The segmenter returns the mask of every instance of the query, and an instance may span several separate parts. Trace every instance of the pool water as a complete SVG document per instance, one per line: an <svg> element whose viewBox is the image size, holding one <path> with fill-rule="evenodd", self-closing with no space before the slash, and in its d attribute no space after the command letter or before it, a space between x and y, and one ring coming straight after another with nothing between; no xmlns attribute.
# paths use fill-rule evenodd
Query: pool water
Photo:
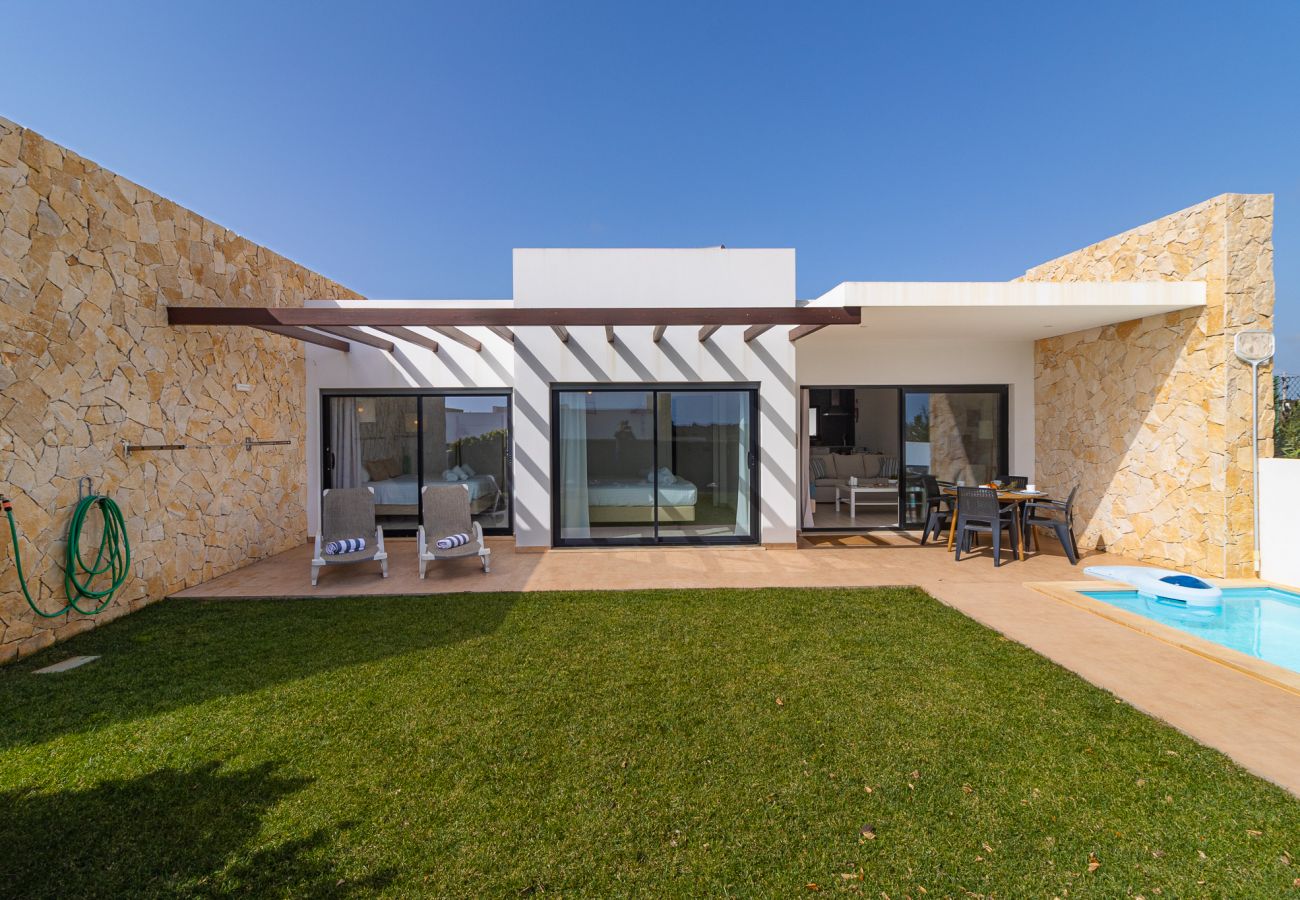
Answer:
<svg viewBox="0 0 1300 900"><path fill-rule="evenodd" d="M1223 588L1222 607L1208 610L1191 609L1176 603L1143 597L1133 590L1109 590L1079 591L1083 595L1129 611L1195 636L1300 673L1300 594L1271 588Z"/></svg>

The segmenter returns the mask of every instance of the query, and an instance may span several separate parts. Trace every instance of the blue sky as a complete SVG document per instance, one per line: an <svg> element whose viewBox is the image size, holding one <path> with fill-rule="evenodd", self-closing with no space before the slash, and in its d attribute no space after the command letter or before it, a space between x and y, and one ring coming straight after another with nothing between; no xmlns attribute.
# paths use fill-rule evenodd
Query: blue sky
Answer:
<svg viewBox="0 0 1300 900"><path fill-rule="evenodd" d="M1276 194L1275 267L1281 368L1300 370L1300 2L1257 3L917 4L602 3L312 4L63 3L51 1L0 6L5 28L0 113L372 297L497 298L511 294L510 249L517 246L786 246L797 247L800 296L815 296L842 280L1003 280L1038 262L1226 191Z"/></svg>

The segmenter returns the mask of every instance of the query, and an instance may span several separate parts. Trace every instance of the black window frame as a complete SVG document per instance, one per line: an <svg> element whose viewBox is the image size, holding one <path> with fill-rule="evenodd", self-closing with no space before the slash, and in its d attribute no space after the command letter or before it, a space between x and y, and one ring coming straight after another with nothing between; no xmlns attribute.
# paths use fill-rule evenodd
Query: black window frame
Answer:
<svg viewBox="0 0 1300 900"><path fill-rule="evenodd" d="M322 389L320 393L320 488L321 492L332 487L332 466L329 462L330 399L342 397L416 397L417 435L418 484L423 485L424 404L423 398L478 396L504 397L506 402L506 418L507 518L505 527L483 527L484 536L509 536L514 534L515 516L514 435L513 419L514 409L514 388L360 388L356 389L340 388ZM385 528L385 536L412 537L417 533L415 528ZM417 491L417 521L423 521L423 492Z"/></svg>
<svg viewBox="0 0 1300 900"><path fill-rule="evenodd" d="M761 451L760 392L758 383L743 382L701 383L635 382L625 383L603 382L598 384L566 383L551 385L550 412L551 475L550 480L551 512L551 546L557 548L598 547L721 546L756 545L761 542ZM722 392L748 393L750 403L750 447L748 453L751 489L749 534L712 536L659 536L659 514L654 517L654 535L648 538L632 537L627 538L593 537L579 539L561 538L560 515L560 445L557 432L559 417L559 395L571 392L646 392L651 393ZM659 469L658 402L652 404L654 412L653 468L656 473ZM654 498L658 497L656 475Z"/></svg>
<svg viewBox="0 0 1300 900"><path fill-rule="evenodd" d="M921 526L906 524L904 509L906 501L907 481L905 474L906 449L905 445L906 423L905 398L908 393L976 393L996 394L998 398L998 414L1001 424L998 459L999 472L1009 472L1010 443L1010 384L962 384L958 385L896 384L810 384L800 385L801 404L804 391L823 390L895 390L897 399L896 425L899 442L899 478L895 524L889 525L837 526L801 526L799 532L814 534L841 533L859 533L877 531L915 531ZM809 479L807 487L812 482L806 472L804 478ZM800 428L808 428L805 421Z"/></svg>

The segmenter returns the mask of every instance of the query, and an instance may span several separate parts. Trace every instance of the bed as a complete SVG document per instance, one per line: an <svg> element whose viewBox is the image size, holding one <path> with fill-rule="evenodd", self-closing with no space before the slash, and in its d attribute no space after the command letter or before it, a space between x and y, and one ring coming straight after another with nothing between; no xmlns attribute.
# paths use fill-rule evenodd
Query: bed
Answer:
<svg viewBox="0 0 1300 900"><path fill-rule="evenodd" d="M695 508L698 501L698 490L693 483L679 478L672 484L661 484L658 489L658 505L655 504L654 486L643 479L637 480L598 479L590 480L588 487L589 522L596 523L654 522L657 508L659 521L695 522Z"/></svg>
<svg viewBox="0 0 1300 900"><path fill-rule="evenodd" d="M402 516L418 516L419 481L414 473L405 473L392 478L365 481L362 486L373 488L377 515ZM471 514L477 514L493 509L501 492L494 476L478 474L460 482L445 481L441 479L425 478L424 485L464 484L468 487L470 496Z"/></svg>

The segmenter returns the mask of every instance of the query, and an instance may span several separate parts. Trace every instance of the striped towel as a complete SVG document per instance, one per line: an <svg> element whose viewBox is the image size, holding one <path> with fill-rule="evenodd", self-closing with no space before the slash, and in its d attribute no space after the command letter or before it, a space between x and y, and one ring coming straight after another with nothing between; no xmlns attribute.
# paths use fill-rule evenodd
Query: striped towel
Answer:
<svg viewBox="0 0 1300 900"><path fill-rule="evenodd" d="M354 538L350 539L337 540L328 542L323 551L325 555L336 555L360 551L365 549L366 543L365 538Z"/></svg>
<svg viewBox="0 0 1300 900"><path fill-rule="evenodd" d="M440 550L447 550L467 544L470 540L470 536L465 533L458 533L438 539L435 543L435 547Z"/></svg>

